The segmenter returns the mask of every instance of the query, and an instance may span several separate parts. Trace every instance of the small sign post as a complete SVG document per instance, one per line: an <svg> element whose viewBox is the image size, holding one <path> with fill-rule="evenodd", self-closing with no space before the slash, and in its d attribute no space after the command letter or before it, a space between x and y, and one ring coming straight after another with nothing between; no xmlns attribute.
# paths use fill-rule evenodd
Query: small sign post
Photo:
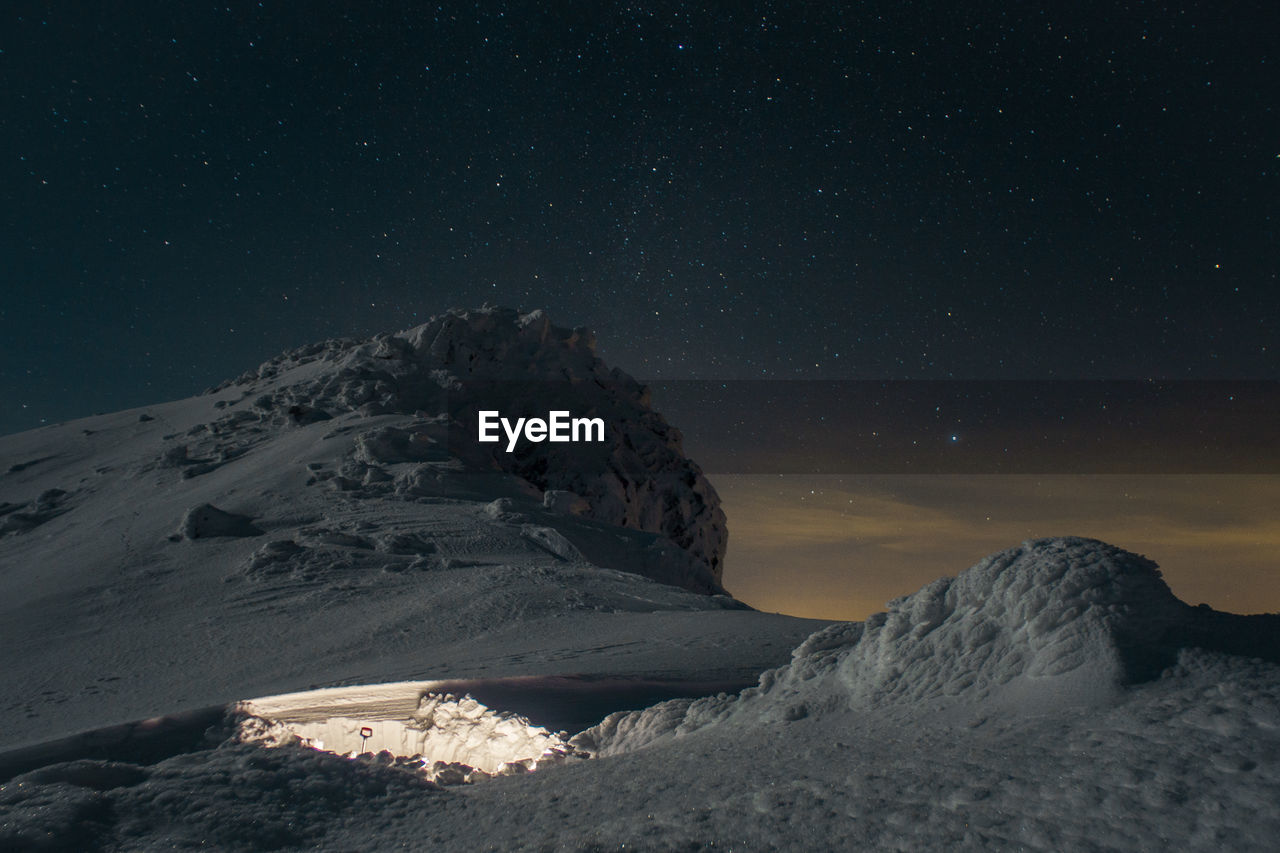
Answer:
<svg viewBox="0 0 1280 853"><path fill-rule="evenodd" d="M362 748L360 754L363 755L365 751L365 745L368 739L372 736L373 732L372 727L365 726L360 728L360 735L362 738Z"/></svg>

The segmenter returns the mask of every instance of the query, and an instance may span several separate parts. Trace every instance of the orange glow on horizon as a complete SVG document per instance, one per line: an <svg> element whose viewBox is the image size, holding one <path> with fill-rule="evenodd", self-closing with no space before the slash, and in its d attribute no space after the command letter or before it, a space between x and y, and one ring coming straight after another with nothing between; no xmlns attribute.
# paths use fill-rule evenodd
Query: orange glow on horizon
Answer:
<svg viewBox="0 0 1280 853"><path fill-rule="evenodd" d="M1098 538L1155 560L1178 598L1235 613L1280 612L1280 517L1280 476L1265 475L1052 475L834 476L720 475L713 478L728 517L730 539L724 580L731 593L758 609L814 618L861 620L883 608L889 599L913 592L938 577L955 575L985 556L1033 538L1068 535Z"/></svg>

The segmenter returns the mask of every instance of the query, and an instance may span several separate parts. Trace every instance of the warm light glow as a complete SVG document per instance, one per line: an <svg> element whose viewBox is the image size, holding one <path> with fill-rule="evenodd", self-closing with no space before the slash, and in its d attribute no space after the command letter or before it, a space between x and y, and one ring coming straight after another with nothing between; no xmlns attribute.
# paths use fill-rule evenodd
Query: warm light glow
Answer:
<svg viewBox="0 0 1280 853"><path fill-rule="evenodd" d="M245 716L239 727L239 740L273 746L294 743L355 758L365 753L389 753L397 763L420 767L434 778L448 772L450 781L469 781L480 776L526 771L562 761L576 754L564 739L516 714L494 711L469 696L430 692L437 682L402 682L312 691L243 701L236 707Z"/></svg>
<svg viewBox="0 0 1280 853"><path fill-rule="evenodd" d="M811 617L858 620L883 609L888 599L912 592L941 575L954 576L986 555L1037 537L1076 535L1101 539L1156 560L1174 593L1185 601L1235 613L1280 612L1280 522L1274 511L1280 504L1280 477L1227 475L881 476L717 476L714 481L731 522L725 582L733 594L760 609Z"/></svg>

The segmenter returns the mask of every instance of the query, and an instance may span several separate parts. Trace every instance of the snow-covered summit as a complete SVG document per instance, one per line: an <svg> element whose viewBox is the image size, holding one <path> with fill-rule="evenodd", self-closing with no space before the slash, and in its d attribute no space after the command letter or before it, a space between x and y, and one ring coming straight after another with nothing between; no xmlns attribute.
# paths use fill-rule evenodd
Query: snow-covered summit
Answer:
<svg viewBox="0 0 1280 853"><path fill-rule="evenodd" d="M556 327L540 309L525 314L506 308L485 307L474 310L450 310L404 332L380 334L366 340L339 339L313 344L279 356L210 392L238 390L249 405L226 420L310 423L353 412L365 417L404 415L414 420L365 436L361 454L349 467L356 478L380 477L383 463L435 461L451 453L473 470L497 469L515 475L540 491L569 492L583 499L578 512L600 522L661 534L705 567L705 578L688 577L683 584L699 592L719 592L728 533L718 497L698 466L683 455L681 433L651 408L647 389L622 371L608 367L594 354L595 338L588 329ZM474 442L477 411L483 407L514 415L545 415L553 407L605 421L605 441L600 444L525 443L509 454L500 443L482 448ZM423 489L420 482L399 489Z"/></svg>

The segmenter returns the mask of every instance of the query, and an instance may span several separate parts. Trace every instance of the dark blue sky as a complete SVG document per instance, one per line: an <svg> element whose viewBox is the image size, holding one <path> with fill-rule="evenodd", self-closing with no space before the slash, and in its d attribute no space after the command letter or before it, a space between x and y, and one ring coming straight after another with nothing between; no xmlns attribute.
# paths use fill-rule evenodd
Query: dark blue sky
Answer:
<svg viewBox="0 0 1280 853"><path fill-rule="evenodd" d="M727 3L690 11L683 4L157 3L5 3L0 22L0 431L192 394L290 347L318 339L409 327L448 307L494 303L547 308L558 324L592 326L608 361L642 378L1280 378L1275 342L1280 264L1280 84L1273 4L1061 4L898 3Z"/></svg>

